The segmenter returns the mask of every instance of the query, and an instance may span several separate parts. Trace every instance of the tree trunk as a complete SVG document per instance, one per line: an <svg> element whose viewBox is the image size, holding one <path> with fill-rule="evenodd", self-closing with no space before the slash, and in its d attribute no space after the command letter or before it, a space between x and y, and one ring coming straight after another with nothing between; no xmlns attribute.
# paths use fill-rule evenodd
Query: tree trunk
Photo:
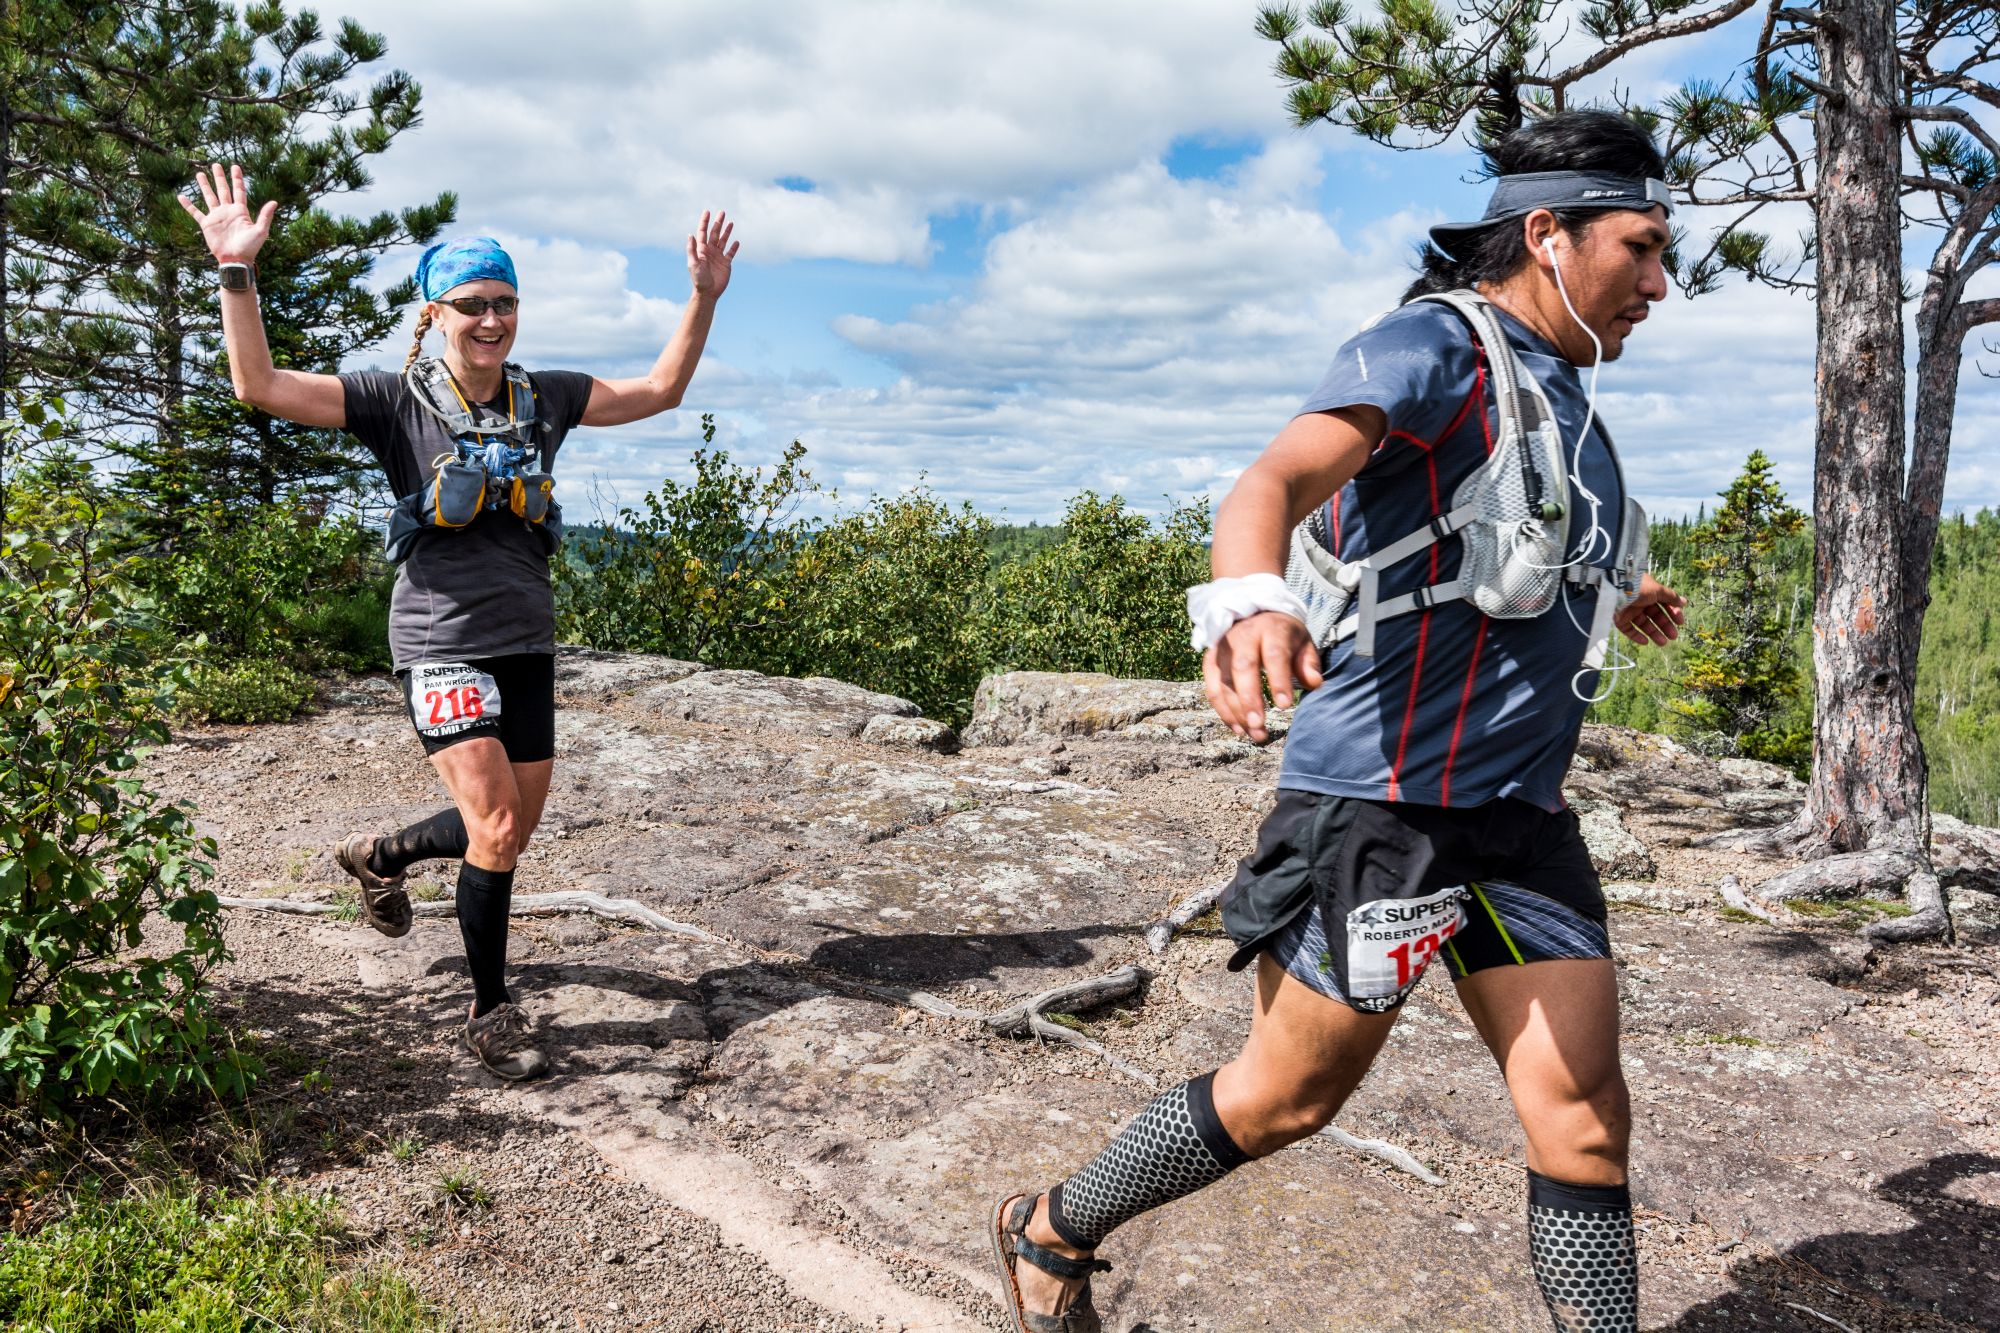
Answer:
<svg viewBox="0 0 2000 1333"><path fill-rule="evenodd" d="M1957 282L1943 280L1933 272L1917 320L1919 347L1917 369L1918 384L1907 494L1901 519L1901 604L1897 610L1907 687L1914 694L1917 662L1929 596L1930 569L1941 513L1943 492L1953 428L1965 330L1957 315Z"/></svg>
<svg viewBox="0 0 2000 1333"><path fill-rule="evenodd" d="M1915 727L1899 615L1903 586L1896 501L1903 493L1904 375L1900 293L1901 235L1894 0L1826 0L1818 40L1821 79L1831 86L1814 119L1819 150L1815 533L1815 747L1812 782L1796 834L1809 852L1818 854L1927 843L1925 769Z"/></svg>

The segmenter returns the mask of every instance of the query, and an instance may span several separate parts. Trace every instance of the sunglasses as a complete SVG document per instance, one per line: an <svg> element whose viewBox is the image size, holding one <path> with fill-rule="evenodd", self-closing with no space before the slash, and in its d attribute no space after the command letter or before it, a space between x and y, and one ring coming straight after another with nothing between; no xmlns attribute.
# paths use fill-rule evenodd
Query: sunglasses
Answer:
<svg viewBox="0 0 2000 1333"><path fill-rule="evenodd" d="M476 296L467 296L458 298L441 299L440 303L449 306L462 315L476 318L484 315L489 308L494 314L503 317L513 316L517 312L518 298L514 296L503 296L491 298Z"/></svg>

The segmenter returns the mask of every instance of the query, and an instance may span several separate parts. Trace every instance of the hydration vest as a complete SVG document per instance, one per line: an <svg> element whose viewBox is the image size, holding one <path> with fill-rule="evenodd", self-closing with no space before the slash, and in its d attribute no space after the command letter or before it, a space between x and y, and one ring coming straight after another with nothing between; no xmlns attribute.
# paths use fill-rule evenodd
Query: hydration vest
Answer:
<svg viewBox="0 0 2000 1333"><path fill-rule="evenodd" d="M419 405L443 423L455 442L454 452L435 458L433 480L417 492L399 498L390 511L384 551L394 565L406 560L420 538L439 530L463 528L491 513L506 512L523 521L540 539L546 555L553 555L564 536L560 505L552 497L554 478L545 469L546 451L540 442L548 431L537 410L537 395L525 370L510 361L503 368L509 403L507 419L467 403L441 358L421 358L405 371L405 384Z"/></svg>
<svg viewBox="0 0 2000 1333"><path fill-rule="evenodd" d="M1475 292L1463 290L1417 298L1448 306L1467 322L1489 368L1499 419L1498 437L1489 458L1457 487L1446 514L1352 562L1334 555L1329 511L1339 495L1294 529L1284 579L1307 608L1307 628L1321 651L1352 637L1356 655L1373 656L1378 622L1456 599L1466 600L1495 619L1528 619L1550 612L1564 584L1596 591L1580 672L1603 667L1616 610L1636 592L1647 567L1647 519L1641 506L1626 494L1612 568L1568 559L1571 515L1570 480L1553 411L1543 390L1506 337L1491 306ZM1458 576L1389 599L1379 596L1380 573L1456 534L1463 554ZM1601 422L1599 432L1625 494L1622 467Z"/></svg>

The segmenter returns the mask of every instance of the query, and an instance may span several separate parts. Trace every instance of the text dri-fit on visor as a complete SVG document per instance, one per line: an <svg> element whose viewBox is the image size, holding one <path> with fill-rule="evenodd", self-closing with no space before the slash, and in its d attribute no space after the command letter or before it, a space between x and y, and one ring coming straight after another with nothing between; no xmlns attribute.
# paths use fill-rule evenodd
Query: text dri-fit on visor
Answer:
<svg viewBox="0 0 2000 1333"><path fill-rule="evenodd" d="M1587 705L1571 685L1592 694L1595 672L1576 678L1597 596L1593 590L1565 584L1554 607L1534 619L1498 620L1457 599L1379 622L1372 656L1357 655L1349 639L1323 654L1324 683L1301 702L1287 740L1279 786L1327 794L1450 806L1474 805L1512 795L1551 810L1561 808L1561 787ZM1343 345L1301 413L1370 404L1384 412L1389 432L1358 475L1330 502L1330 547L1342 560L1357 560L1448 512L1453 492L1488 456L1497 423L1484 366L1464 321L1446 306L1414 302L1393 311ZM1551 403L1567 457L1585 423L1586 400L1576 367L1521 322L1499 311L1501 327ZM1593 420L1579 454L1577 479L1601 501L1599 536L1589 562L1609 567L1620 544L1625 495L1605 436ZM1380 594L1390 599L1457 576L1460 542L1448 539L1382 572ZM1589 540L1587 521L1571 523L1569 559Z"/></svg>

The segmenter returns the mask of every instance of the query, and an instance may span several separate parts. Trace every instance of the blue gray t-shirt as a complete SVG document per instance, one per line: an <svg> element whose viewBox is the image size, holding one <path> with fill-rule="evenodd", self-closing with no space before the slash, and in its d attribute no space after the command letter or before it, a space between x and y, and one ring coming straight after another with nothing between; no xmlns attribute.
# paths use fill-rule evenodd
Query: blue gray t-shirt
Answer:
<svg viewBox="0 0 2000 1333"><path fill-rule="evenodd" d="M1471 806L1510 796L1556 811L1587 706L1571 688L1585 653L1596 594L1566 586L1554 608L1533 620L1493 620L1462 599L1378 622L1375 656L1355 656L1350 638L1324 655L1325 683L1301 702L1286 743L1279 786L1327 794L1445 806ZM1328 522L1336 555L1352 562L1449 511L1455 490L1487 457L1499 425L1485 367L1465 320L1442 304L1419 302L1399 307L1344 344L1301 413L1367 404L1385 412L1389 432L1360 473L1329 502ZM1526 325L1495 309L1504 330L1552 403L1567 464L1585 418L1586 396L1576 368ZM1580 477L1600 501L1593 564L1613 565L1625 499L1621 479L1607 442L1594 424L1581 452ZM1461 552L1455 535L1381 573L1380 595L1386 599L1457 575ZM1571 482L1570 556L1581 550L1590 527L1590 505ZM1576 690L1594 694L1595 671L1576 679Z"/></svg>

